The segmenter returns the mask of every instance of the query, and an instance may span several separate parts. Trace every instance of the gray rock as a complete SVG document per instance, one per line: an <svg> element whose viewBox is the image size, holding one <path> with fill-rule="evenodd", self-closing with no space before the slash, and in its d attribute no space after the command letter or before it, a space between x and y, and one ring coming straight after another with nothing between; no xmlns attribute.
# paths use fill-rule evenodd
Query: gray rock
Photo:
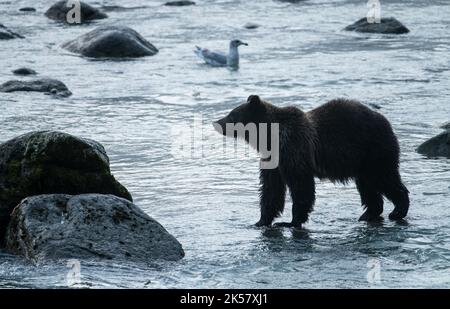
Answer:
<svg viewBox="0 0 450 309"><path fill-rule="evenodd" d="M36 12L36 9L32 7L22 7L24 8L20 8L19 11L24 12Z"/></svg>
<svg viewBox="0 0 450 309"><path fill-rule="evenodd" d="M50 194L52 195L40 195L26 198L14 209L8 229L6 239L6 248L11 251L35 262L63 259L85 259L94 260L103 259L141 263L150 263L159 259L174 261L181 259L184 255L181 244L156 221L150 217L134 204L124 199L111 195L90 194L76 195Z"/></svg>
<svg viewBox="0 0 450 309"><path fill-rule="evenodd" d="M72 94L65 84L55 79L44 78L42 79L37 79L29 81L13 80L6 82L0 86L0 92L15 92L19 91L30 92L42 92L55 95L62 97L67 97Z"/></svg>
<svg viewBox="0 0 450 309"><path fill-rule="evenodd" d="M450 158L450 132L448 130L428 140L422 144L417 148L417 152L421 154L425 155L429 157L445 157Z"/></svg>
<svg viewBox="0 0 450 309"><path fill-rule="evenodd" d="M131 195L113 176L110 171L109 160L105 150L101 144L91 140L79 138L65 133L54 131L39 131L19 136L0 145L0 243L3 238L11 210L25 197L42 194L55 193L73 194L92 193L111 194L131 200Z"/></svg>
<svg viewBox="0 0 450 309"><path fill-rule="evenodd" d="M62 47L74 53L77 53L87 57L100 58L118 58L139 57L155 55L159 50L138 33L129 27L119 26L101 26L81 36L74 40L65 43Z"/></svg>
<svg viewBox="0 0 450 309"><path fill-rule="evenodd" d="M170 1L165 3L164 5L167 6L185 6L196 5L196 3L192 1L189 1L184 0L180 1Z"/></svg>
<svg viewBox="0 0 450 309"><path fill-rule="evenodd" d="M6 40L18 38L24 38L24 37L12 31L2 24L0 24L0 40Z"/></svg>
<svg viewBox="0 0 450 309"><path fill-rule="evenodd" d="M57 2L48 9L45 14L49 19L60 21L70 24L77 24L75 23L70 23L66 15L73 9L73 6L67 6L67 0ZM107 18L108 16L104 13L97 9L83 2L80 2L80 7L81 11L80 18L80 23L85 23L94 20Z"/></svg>
<svg viewBox="0 0 450 309"><path fill-rule="evenodd" d="M409 29L396 19L391 17L392 18L381 18L380 23L369 23L366 18L362 18L353 24L346 27L344 30L351 31L366 33L394 34L404 34L409 32Z"/></svg>
<svg viewBox="0 0 450 309"><path fill-rule="evenodd" d="M37 75L37 72L33 70L28 68L23 67L12 71L13 74L18 75L26 76L27 75Z"/></svg>

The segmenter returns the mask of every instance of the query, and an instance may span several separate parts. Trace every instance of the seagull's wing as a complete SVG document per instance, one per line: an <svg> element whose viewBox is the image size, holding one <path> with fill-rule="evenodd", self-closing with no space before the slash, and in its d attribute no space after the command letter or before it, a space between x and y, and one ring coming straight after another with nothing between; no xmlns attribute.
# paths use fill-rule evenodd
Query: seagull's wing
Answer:
<svg viewBox="0 0 450 309"><path fill-rule="evenodd" d="M196 46L196 48L193 52L207 63L214 66L226 66L227 64L227 57L225 53L214 51L210 51L209 49L203 48Z"/></svg>

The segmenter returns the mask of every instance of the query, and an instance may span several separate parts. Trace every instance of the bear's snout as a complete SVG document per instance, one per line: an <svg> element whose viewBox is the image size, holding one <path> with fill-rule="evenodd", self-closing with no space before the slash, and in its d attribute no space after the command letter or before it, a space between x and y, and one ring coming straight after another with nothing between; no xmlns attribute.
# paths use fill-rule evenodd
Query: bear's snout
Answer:
<svg viewBox="0 0 450 309"><path fill-rule="evenodd" d="M223 118L217 121L212 122L214 129L219 133L223 135L225 135L225 128L226 122Z"/></svg>

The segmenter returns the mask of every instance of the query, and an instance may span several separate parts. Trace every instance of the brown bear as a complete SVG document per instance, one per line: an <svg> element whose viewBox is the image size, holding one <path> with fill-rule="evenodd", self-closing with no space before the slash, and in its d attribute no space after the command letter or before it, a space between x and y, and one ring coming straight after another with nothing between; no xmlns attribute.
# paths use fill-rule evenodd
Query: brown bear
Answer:
<svg viewBox="0 0 450 309"><path fill-rule="evenodd" d="M400 220L406 216L409 208L409 192L402 182L399 172L399 144L388 120L382 115L356 101L344 99L335 99L312 110L305 112L293 106L280 108L262 100L257 95L251 95L246 102L233 110L225 117L214 123L215 129L226 136L243 137L261 153L261 138L266 138L273 149L274 145L271 124L278 124L277 146L279 150L278 166L260 169L260 197L261 217L255 226L269 226L284 209L286 189L288 186L293 203L292 210L292 222L276 224L280 226L300 227L306 222L315 202L315 184L314 177L344 183L355 180L365 211L359 220L366 221L378 221L383 210L383 195L396 206L388 217L393 220ZM250 123L256 125L257 142L252 142L247 131L244 135L228 130L229 126L236 128L237 123L248 128ZM270 128L262 130L263 124Z"/></svg>

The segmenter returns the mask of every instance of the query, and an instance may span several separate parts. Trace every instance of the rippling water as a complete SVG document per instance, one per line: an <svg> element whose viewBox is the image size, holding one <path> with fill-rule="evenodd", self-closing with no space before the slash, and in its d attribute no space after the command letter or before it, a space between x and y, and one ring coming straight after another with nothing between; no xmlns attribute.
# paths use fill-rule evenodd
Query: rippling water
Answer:
<svg viewBox="0 0 450 309"><path fill-rule="evenodd" d="M369 35L342 32L342 28L367 14L364 0L311 0L295 5L275 1L197 0L197 6L177 8L161 6L162 1L89 1L95 5L147 6L143 8L108 12L110 18L93 24L71 27L61 25L44 18L43 13L54 1L0 1L0 22L26 36L23 40L2 41L0 51L0 83L14 78L10 71L22 66L31 67L43 75L62 80L74 94L68 99L55 99L42 94L26 93L0 94L0 142L32 130L54 129L97 140L108 150L114 175L129 189L138 205L167 228L184 246L186 257L180 262L144 266L81 262L82 287L282 288L321 287L450 287L450 161L446 159L429 160L416 153L415 148L426 139L440 132L439 125L450 120L450 7L448 0L382 1L382 15L396 17L410 28L411 34L399 36ZM252 152L247 156L224 156L215 147L223 142L208 124L243 101L250 94L258 94L280 106L293 104L307 111L335 97L356 98L367 104L376 104L393 125L401 144L401 174L411 193L411 209L406 226L387 221L373 226L356 220L362 212L355 186L334 185L327 181L318 181L316 207L303 232L286 229L257 229L251 226L258 220L258 159ZM102 24L122 24L134 28L161 50L156 56L127 61L92 61L67 53L59 45ZM4 252L0 254L0 287L65 287L66 264L33 265ZM194 45L226 50L231 38L238 38L250 44L241 48L241 66L239 71L209 67L201 63L192 52ZM174 128L189 126L200 114L204 122L204 155L185 159L173 154ZM369 283L366 277L372 263L380 265L381 282ZM34 5L37 13L20 13L17 8ZM242 28L246 22L256 22L262 27L252 30ZM290 220L290 200L282 220ZM393 205L386 203L386 213Z"/></svg>

